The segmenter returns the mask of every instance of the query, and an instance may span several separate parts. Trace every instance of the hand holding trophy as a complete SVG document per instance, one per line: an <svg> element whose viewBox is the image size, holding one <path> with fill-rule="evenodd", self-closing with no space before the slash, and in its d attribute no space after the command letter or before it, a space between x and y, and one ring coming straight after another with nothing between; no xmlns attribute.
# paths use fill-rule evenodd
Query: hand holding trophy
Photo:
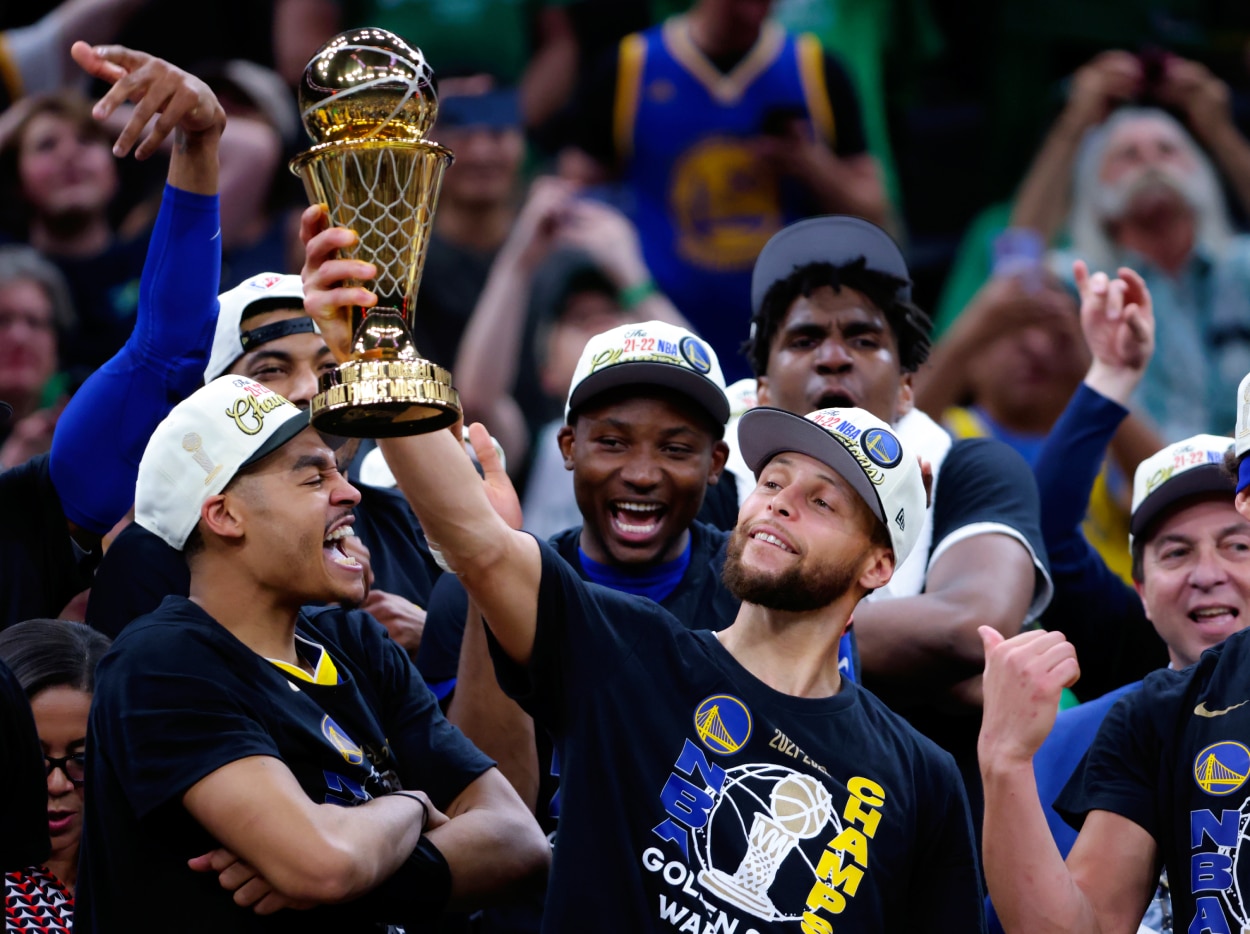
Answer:
<svg viewBox="0 0 1250 934"><path fill-rule="evenodd" d="M310 201L326 205L331 226L351 228L358 238L354 258L372 263L378 272L372 287L379 299L377 307L353 306L350 310L351 356L323 379L310 407L313 423L319 429L342 436L385 437L424 433L450 426L461 416L458 397L447 369L421 358L411 337L415 303L443 174L454 155L426 137L438 112L432 72L420 51L389 31L365 27L342 33L323 46L306 67L299 97L303 124L316 145L292 159L291 171L302 178Z"/></svg>

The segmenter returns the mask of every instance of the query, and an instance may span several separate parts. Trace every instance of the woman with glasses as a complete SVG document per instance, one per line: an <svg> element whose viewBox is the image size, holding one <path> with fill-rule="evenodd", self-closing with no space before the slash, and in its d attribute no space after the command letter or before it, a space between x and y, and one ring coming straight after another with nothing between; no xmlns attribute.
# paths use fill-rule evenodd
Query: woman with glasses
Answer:
<svg viewBox="0 0 1250 934"><path fill-rule="evenodd" d="M61 620L29 620L0 632L0 659L10 667L29 700L42 750L47 776L47 823L52 852L44 864L5 874L7 931L67 931L71 928L82 820L85 743L96 665L111 643L106 637L81 623Z"/></svg>

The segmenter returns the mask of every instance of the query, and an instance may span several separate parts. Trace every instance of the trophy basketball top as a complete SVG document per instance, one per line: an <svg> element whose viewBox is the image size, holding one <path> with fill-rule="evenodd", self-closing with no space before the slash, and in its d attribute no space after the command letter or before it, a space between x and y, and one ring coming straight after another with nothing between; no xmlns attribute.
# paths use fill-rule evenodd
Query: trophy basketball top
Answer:
<svg viewBox="0 0 1250 934"><path fill-rule="evenodd" d="M393 33L373 26L344 31L325 44L306 66L299 90L300 113L305 129L316 144L365 139L404 141L424 141L437 116L438 106L432 72L421 51Z"/></svg>

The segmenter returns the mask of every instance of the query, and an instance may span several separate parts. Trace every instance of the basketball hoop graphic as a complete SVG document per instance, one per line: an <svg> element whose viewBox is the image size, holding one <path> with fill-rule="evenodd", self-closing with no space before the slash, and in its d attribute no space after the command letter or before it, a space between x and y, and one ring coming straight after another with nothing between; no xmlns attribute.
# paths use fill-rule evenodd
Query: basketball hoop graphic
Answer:
<svg viewBox="0 0 1250 934"><path fill-rule="evenodd" d="M755 810L747 839L747 850L733 874L714 867L703 869L698 876L699 883L712 894L767 921L787 918L786 914L778 910L767 894L783 862L802 840L816 836L833 818L832 798L824 785L811 776L781 767L769 767L768 772L781 773L769 789L766 810ZM737 784L750 775L736 776L732 784ZM756 798L759 805L765 805L761 799Z"/></svg>

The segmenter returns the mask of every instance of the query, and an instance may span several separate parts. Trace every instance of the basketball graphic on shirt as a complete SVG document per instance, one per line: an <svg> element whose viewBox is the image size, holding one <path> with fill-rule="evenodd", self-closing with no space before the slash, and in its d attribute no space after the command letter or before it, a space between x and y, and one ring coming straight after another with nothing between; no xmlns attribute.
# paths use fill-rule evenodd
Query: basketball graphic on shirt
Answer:
<svg viewBox="0 0 1250 934"><path fill-rule="evenodd" d="M808 892L817 876L816 866L829 840L839 834L843 825L833 806L832 797L822 781L811 774L774 764L749 764L727 769L725 782L704 826L695 831L695 855L702 869L697 875L700 886L711 896L767 921L800 921L807 907L800 897L782 905L772 901L775 892Z"/></svg>
<svg viewBox="0 0 1250 934"><path fill-rule="evenodd" d="M796 775L778 782L770 794L772 812L778 823L795 836L801 838L810 837L828 822L831 810L831 802L829 794L822 785L809 775Z"/></svg>

